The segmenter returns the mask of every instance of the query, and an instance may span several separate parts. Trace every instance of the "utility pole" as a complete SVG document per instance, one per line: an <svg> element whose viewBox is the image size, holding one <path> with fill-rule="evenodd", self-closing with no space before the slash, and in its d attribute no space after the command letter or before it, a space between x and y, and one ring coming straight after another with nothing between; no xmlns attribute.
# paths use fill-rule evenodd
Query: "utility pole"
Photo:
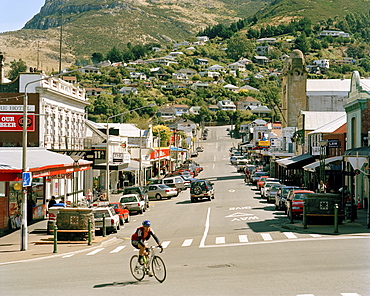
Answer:
<svg viewBox="0 0 370 296"><path fill-rule="evenodd" d="M61 19L60 34L60 38L59 55L59 73L61 73L62 69L62 43L63 27L63 10L61 13Z"/></svg>

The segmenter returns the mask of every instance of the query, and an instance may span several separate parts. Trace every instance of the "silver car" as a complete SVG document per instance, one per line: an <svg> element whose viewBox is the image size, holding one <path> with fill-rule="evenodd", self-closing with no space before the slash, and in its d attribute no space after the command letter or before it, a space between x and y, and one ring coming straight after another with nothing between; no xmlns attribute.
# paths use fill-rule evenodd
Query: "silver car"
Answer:
<svg viewBox="0 0 370 296"><path fill-rule="evenodd" d="M148 189L147 193L149 198L155 198L158 200L163 198L164 197L168 199L170 199L174 196L177 196L177 190L176 188L172 188L166 185L162 184L152 184L147 187Z"/></svg>
<svg viewBox="0 0 370 296"><path fill-rule="evenodd" d="M145 201L140 199L139 195L137 194L126 194L122 196L121 197L119 201L122 207L125 207L125 205L130 212L136 211L140 214L142 214L144 211L145 213Z"/></svg>
<svg viewBox="0 0 370 296"><path fill-rule="evenodd" d="M92 208L93 213L95 222L95 228L99 228L102 232L103 226L103 215L105 215L105 225L108 233L109 232L114 232L116 233L120 228L120 222L119 217L111 207L94 207L96 208Z"/></svg>

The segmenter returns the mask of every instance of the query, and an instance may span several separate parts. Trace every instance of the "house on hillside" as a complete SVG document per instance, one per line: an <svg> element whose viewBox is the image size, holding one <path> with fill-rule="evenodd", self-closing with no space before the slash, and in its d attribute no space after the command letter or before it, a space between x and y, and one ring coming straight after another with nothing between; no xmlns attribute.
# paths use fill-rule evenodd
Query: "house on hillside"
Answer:
<svg viewBox="0 0 370 296"><path fill-rule="evenodd" d="M240 88L236 86L231 84L227 84L223 86L224 88L228 90L233 92L237 92L239 89Z"/></svg>
<svg viewBox="0 0 370 296"><path fill-rule="evenodd" d="M227 110L236 111L236 107L234 103L230 100L222 100L217 102L217 105L220 110Z"/></svg>
<svg viewBox="0 0 370 296"><path fill-rule="evenodd" d="M196 58L195 60L194 58L194 64L197 65L202 65L200 66L208 65L208 63L209 63L207 59L200 58Z"/></svg>
<svg viewBox="0 0 370 296"><path fill-rule="evenodd" d="M243 72L247 70L246 69L245 64L239 63L240 62L235 62L230 64L226 67L229 68L231 70Z"/></svg>
<svg viewBox="0 0 370 296"><path fill-rule="evenodd" d="M172 107L174 108L176 112L175 115L178 116L182 116L183 114L187 114L189 111L189 107L188 105L174 104Z"/></svg>
<svg viewBox="0 0 370 296"><path fill-rule="evenodd" d="M199 106L193 106L189 108L189 114L198 115L200 111L201 107Z"/></svg>
<svg viewBox="0 0 370 296"><path fill-rule="evenodd" d="M130 94L131 94L131 93L136 95L137 93L138 95L138 89L135 87L131 87L125 86L121 88L118 92L125 95Z"/></svg>
<svg viewBox="0 0 370 296"><path fill-rule="evenodd" d="M252 106L256 108L257 107L261 106L262 104L260 101L250 96L240 99L237 103L236 101L237 109L238 110L247 110L249 106L250 107Z"/></svg>
<svg viewBox="0 0 370 296"><path fill-rule="evenodd" d="M265 56L254 56L252 59L253 62L258 64L265 65L269 62L269 59Z"/></svg>
<svg viewBox="0 0 370 296"><path fill-rule="evenodd" d="M87 66L80 69L80 71L81 73L86 74L101 74L100 69L97 67L91 66Z"/></svg>
<svg viewBox="0 0 370 296"><path fill-rule="evenodd" d="M330 30L322 30L324 31L320 32L319 37L327 37L325 36L338 37L349 38L350 36L350 34L342 31Z"/></svg>
<svg viewBox="0 0 370 296"><path fill-rule="evenodd" d="M85 88L86 92L86 95L89 96L96 96L107 92L104 91L104 89L100 88Z"/></svg>

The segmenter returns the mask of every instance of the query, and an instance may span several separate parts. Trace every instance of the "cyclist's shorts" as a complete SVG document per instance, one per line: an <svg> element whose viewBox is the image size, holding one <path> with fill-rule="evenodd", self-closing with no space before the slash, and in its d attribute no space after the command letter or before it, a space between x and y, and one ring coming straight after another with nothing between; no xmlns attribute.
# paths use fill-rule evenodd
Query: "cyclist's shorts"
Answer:
<svg viewBox="0 0 370 296"><path fill-rule="evenodd" d="M144 247L146 246L139 241L133 240L131 242L132 246L136 248L136 249L140 249L140 246Z"/></svg>

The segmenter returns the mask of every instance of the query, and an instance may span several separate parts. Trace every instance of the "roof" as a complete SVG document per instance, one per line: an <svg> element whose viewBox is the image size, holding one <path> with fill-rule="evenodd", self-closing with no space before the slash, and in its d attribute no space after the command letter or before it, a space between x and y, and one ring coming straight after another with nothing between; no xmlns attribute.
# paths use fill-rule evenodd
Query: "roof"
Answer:
<svg viewBox="0 0 370 296"><path fill-rule="evenodd" d="M309 134L328 133L332 133L337 130L341 127L346 124L347 120L347 116L345 115L342 116L328 123L309 133Z"/></svg>
<svg viewBox="0 0 370 296"><path fill-rule="evenodd" d="M320 165L321 161L316 161L316 162L309 164L303 167L303 169L308 171L315 172L316 168L318 168ZM335 156L337 157L326 158L325 161L325 165L336 161L341 161L343 160L343 156Z"/></svg>
<svg viewBox="0 0 370 296"><path fill-rule="evenodd" d="M312 92L319 92L317 91L324 92L348 92L350 91L350 87L351 79L307 79L307 93Z"/></svg>
<svg viewBox="0 0 370 296"><path fill-rule="evenodd" d="M284 167L287 168L299 163L304 162L310 161L313 157L312 155L308 154L304 154L300 155L289 158L280 159L275 162Z"/></svg>
<svg viewBox="0 0 370 296"><path fill-rule="evenodd" d="M305 122L304 126L306 131L310 130L312 131L317 129L347 114L345 113L347 112L338 112L316 111L301 111L301 115L305 115Z"/></svg>

